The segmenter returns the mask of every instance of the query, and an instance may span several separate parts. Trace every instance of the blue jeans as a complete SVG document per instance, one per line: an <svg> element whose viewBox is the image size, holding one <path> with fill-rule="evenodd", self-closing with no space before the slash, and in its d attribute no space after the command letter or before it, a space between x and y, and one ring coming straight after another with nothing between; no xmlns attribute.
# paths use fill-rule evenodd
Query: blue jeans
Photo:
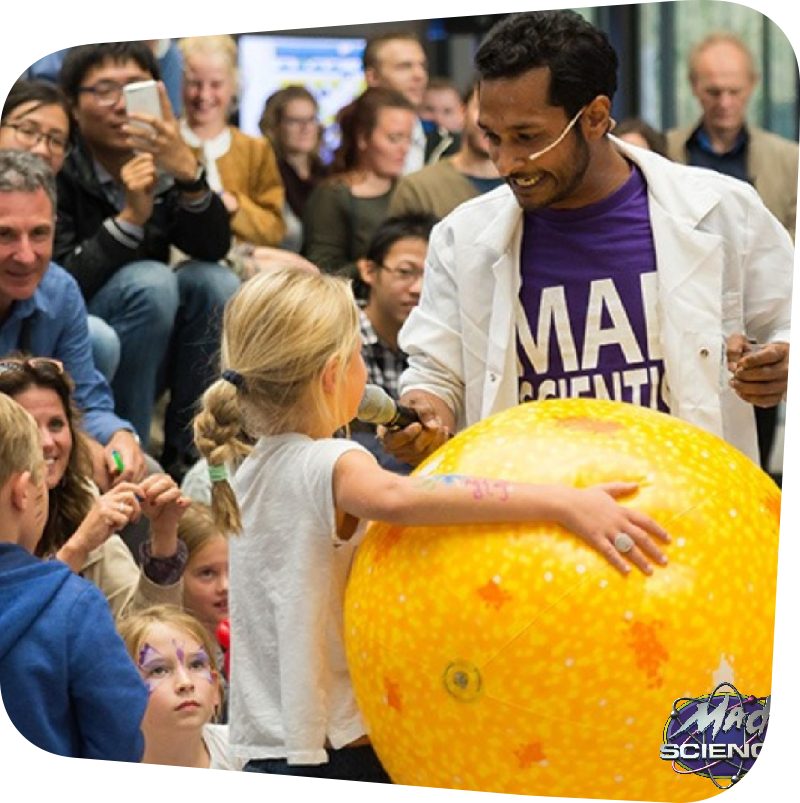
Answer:
<svg viewBox="0 0 800 803"><path fill-rule="evenodd" d="M101 318L116 331L121 347L119 367L112 383L116 412L132 423L145 446L148 442L154 405L159 394L167 388L171 393L170 412L165 426L165 439L179 442L184 449L191 446L190 425L195 403L210 382L212 357L218 350L222 309L227 300L239 286L239 280L228 267L215 263L187 262L176 271L161 262L144 260L128 264L115 273L89 302L89 312Z"/></svg>
<svg viewBox="0 0 800 803"><path fill-rule="evenodd" d="M95 367L102 373L110 384L113 380L119 365L121 353L120 341L114 329L99 317L89 314L88 319L89 334Z"/></svg>
<svg viewBox="0 0 800 803"><path fill-rule="evenodd" d="M255 772L288 776L296 776L380 783L393 783L381 764L371 744L352 747L346 747L336 750L328 749L329 763L319 765L300 765L288 764L285 759L261 759L248 761L244 768L244 772Z"/></svg>

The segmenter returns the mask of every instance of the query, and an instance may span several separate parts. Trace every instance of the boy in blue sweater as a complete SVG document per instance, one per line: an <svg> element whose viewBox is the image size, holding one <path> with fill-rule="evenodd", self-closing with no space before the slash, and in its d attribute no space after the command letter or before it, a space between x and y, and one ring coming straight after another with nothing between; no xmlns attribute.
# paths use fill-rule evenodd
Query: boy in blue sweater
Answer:
<svg viewBox="0 0 800 803"><path fill-rule="evenodd" d="M42 749L61 756L139 762L143 754L144 741L140 726L148 701L147 689L116 631L106 600L95 585L77 576L62 561L42 561L32 555L47 519L48 501L42 447L35 422L28 412L7 396L0 394L0 595L0 694L11 722L27 740Z"/></svg>

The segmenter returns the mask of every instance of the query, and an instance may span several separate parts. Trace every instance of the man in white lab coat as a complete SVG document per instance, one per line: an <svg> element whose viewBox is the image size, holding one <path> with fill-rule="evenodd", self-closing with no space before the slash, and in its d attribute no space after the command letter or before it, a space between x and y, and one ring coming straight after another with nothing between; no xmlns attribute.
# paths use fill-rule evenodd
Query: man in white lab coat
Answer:
<svg viewBox="0 0 800 803"><path fill-rule="evenodd" d="M616 399L668 412L721 436L758 462L753 406L778 405L787 388L793 255L792 239L746 183L710 171L681 166L611 137L610 105L616 88L617 58L605 35L573 11L510 14L490 32L475 55L480 81L480 125L487 137L492 158L508 185L461 205L435 228L430 242L421 299L401 332L400 344L410 358L401 382L401 403L417 408L421 422L384 437L385 448L407 462L417 463L456 431L498 411L528 400L578 396Z"/></svg>

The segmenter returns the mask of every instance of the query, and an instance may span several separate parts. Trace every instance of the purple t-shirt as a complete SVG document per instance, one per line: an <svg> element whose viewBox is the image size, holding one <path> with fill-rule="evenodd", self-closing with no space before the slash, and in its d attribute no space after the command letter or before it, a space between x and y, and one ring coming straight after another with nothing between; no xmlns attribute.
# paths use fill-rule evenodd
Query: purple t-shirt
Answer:
<svg viewBox="0 0 800 803"><path fill-rule="evenodd" d="M634 165L630 177L618 190L599 202L579 209L544 209L525 213L521 258L521 306L517 310L518 353L520 364L519 394L521 403L532 399L588 397L624 401L669 412L658 326L656 263L644 176Z"/></svg>

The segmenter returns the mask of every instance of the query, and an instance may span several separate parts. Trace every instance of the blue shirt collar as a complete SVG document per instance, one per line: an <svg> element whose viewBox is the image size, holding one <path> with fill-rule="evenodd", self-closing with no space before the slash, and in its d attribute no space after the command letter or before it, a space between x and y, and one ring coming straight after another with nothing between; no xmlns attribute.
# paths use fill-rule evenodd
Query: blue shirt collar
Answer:
<svg viewBox="0 0 800 803"><path fill-rule="evenodd" d="M708 134L702 125L697 129L695 137L698 144L704 151L718 156L722 155L731 156L740 154L746 146L748 139L748 135L745 126L741 129L732 148L722 154L717 153L713 148Z"/></svg>
<svg viewBox="0 0 800 803"><path fill-rule="evenodd" d="M12 304L7 320L24 320L32 315L37 311L41 311L44 315L53 314L52 300L44 293L41 286L47 271L46 271L33 294L30 298L16 301ZM48 270L53 263L51 261Z"/></svg>

